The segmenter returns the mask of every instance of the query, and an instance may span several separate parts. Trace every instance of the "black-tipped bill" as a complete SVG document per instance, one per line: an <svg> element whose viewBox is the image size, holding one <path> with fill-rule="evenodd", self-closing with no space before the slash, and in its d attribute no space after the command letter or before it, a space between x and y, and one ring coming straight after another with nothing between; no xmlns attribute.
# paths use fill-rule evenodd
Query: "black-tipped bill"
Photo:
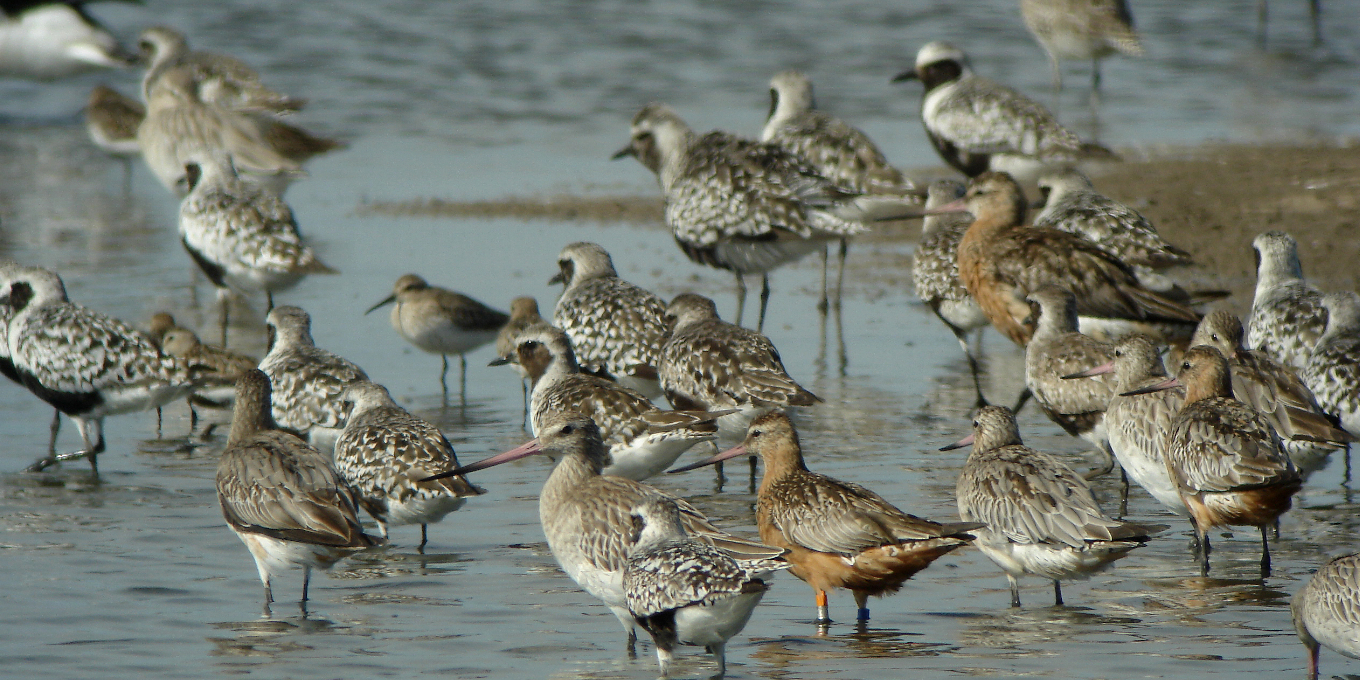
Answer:
<svg viewBox="0 0 1360 680"><path fill-rule="evenodd" d="M714 464L740 456L749 453L744 445L739 445L726 451L722 452L702 461L667 471L670 474L681 473Z"/></svg>
<svg viewBox="0 0 1360 680"><path fill-rule="evenodd" d="M559 271L558 273L551 277L548 281L549 285L561 284L565 284L565 278L562 272Z"/></svg>
<svg viewBox="0 0 1360 680"><path fill-rule="evenodd" d="M543 452L538 439L533 439L520 446L513 449L467 465L421 479L422 482L435 480L470 473Z"/></svg>
<svg viewBox="0 0 1360 680"><path fill-rule="evenodd" d="M973 434L971 434L955 443L940 448L939 451L947 451L965 447L973 444L975 438Z"/></svg>
<svg viewBox="0 0 1360 680"><path fill-rule="evenodd" d="M507 365L515 362L510 357L502 356L503 357L498 357L489 362L487 365L491 367Z"/></svg>
<svg viewBox="0 0 1360 680"><path fill-rule="evenodd" d="M366 315L386 305L394 303L397 295L393 294L369 308L365 313Z"/></svg>
<svg viewBox="0 0 1360 680"><path fill-rule="evenodd" d="M636 156L637 154L636 150L631 144L616 152L611 156L611 160L618 160L628 156Z"/></svg>
<svg viewBox="0 0 1360 680"><path fill-rule="evenodd" d="M1122 393L1118 396L1132 396L1157 392L1177 387L1182 385L1174 376L1164 381L1137 389Z"/></svg>
<svg viewBox="0 0 1360 680"><path fill-rule="evenodd" d="M1062 376L1062 379L1067 380L1082 378L1094 377L1100 375L1110 374L1114 372L1114 362L1110 361L1092 368L1082 371Z"/></svg>
<svg viewBox="0 0 1360 680"><path fill-rule="evenodd" d="M912 80L919 80L919 74L913 69L898 74L891 79L891 82L902 82Z"/></svg>

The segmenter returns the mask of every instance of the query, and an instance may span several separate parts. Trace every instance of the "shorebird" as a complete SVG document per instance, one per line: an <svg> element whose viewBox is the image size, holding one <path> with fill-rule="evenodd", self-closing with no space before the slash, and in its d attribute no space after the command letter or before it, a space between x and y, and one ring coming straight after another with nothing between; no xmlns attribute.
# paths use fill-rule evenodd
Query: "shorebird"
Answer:
<svg viewBox="0 0 1360 680"><path fill-rule="evenodd" d="M351 410L341 397L344 389L354 382L369 380L364 371L353 363L333 353L315 346L310 331L310 317L304 310L292 306L281 306L266 314L266 328L269 338L269 350L258 367L268 375L273 386L272 415L279 426L305 437L321 451L331 452Z"/></svg>
<svg viewBox="0 0 1360 680"><path fill-rule="evenodd" d="M668 677L675 645L704 646L717 659L718 671L712 678L723 679L726 670L725 647L727 641L741 631L769 587L767 580L774 571L789 568L789 564L781 559L738 560L707 544L690 538L684 529L679 508L671 501L661 498L648 498L633 509L630 515L637 535L636 542L629 550L623 576L623 587L628 609L640 627L648 631L654 642L662 677Z"/></svg>
<svg viewBox="0 0 1360 680"><path fill-rule="evenodd" d="M23 380L14 365L10 352L10 345L8 340L9 324L16 314L14 308L6 304L0 304L0 373L19 385L24 386ZM0 267L0 290L10 282L11 277L23 274L41 273L42 269L31 267L25 267L12 263L2 263ZM54 455L61 422L61 410L54 408L53 418L50 426L49 455Z"/></svg>
<svg viewBox="0 0 1360 680"><path fill-rule="evenodd" d="M1063 127L1046 108L1016 91L973 73L967 57L959 48L945 42L931 42L918 51L914 68L895 77L894 82L917 79L924 85L921 114L928 137L944 161L969 177L975 177L989 170L1004 170L1025 175L1047 166L1074 163L1084 159L1113 160L1118 158L1112 151L1095 144L1082 142L1075 133Z"/></svg>
<svg viewBox="0 0 1360 680"><path fill-rule="evenodd" d="M1317 469L1332 451L1345 447L1355 438L1334 425L1332 418L1319 404L1313 393L1294 370L1278 362L1263 352L1246 349L1243 344L1244 331L1237 315L1219 309L1206 315L1191 340L1191 345L1206 345L1214 347L1228 360L1234 397L1261 414L1279 435L1284 449L1302 474Z"/></svg>
<svg viewBox="0 0 1360 680"><path fill-rule="evenodd" d="M965 212L933 214L936 209L962 198L966 188L962 183L948 179L939 179L928 185L921 239L913 255L912 275L915 293L955 335L968 361L973 378L979 407L987 403L980 386L980 367L969 346L968 336L971 332L986 327L990 322L958 278L957 247L974 218Z"/></svg>
<svg viewBox="0 0 1360 680"><path fill-rule="evenodd" d="M1327 294L1322 301L1327 311L1328 321L1325 331L1311 351L1301 373L1303 379L1312 390L1323 409L1339 419L1343 427L1352 434L1360 436L1360 298L1353 292Z"/></svg>
<svg viewBox="0 0 1360 680"><path fill-rule="evenodd" d="M1141 56L1144 52L1140 39L1135 30L1127 0L1020 0L1020 7L1023 20L1027 28L1048 56L1052 70L1053 87L1056 95L1062 88L1060 59L1090 60L1092 65L1092 98L1098 98L1101 84L1100 60L1117 52L1130 56Z"/></svg>
<svg viewBox="0 0 1360 680"><path fill-rule="evenodd" d="M662 349L659 373L666 396L675 409L711 411L734 409L738 412L718 418L719 432L730 437L743 436L754 418L777 408L811 405L822 400L801 386L789 376L776 349L765 335L721 321L711 300L692 293L677 295L667 308L666 315L672 322L671 335Z"/></svg>
<svg viewBox="0 0 1360 680"><path fill-rule="evenodd" d="M1037 329L1025 348L1025 383L1043 412L1070 435L1080 437L1093 445L1104 457L1106 466L1092 474L1103 474L1110 471L1115 464L1104 419L1106 408L1116 393L1113 379L1098 377L1083 381L1063 380L1064 376L1113 360L1114 347L1081 334L1078 329L1075 297L1067 290L1054 285L1045 285L1027 297L1038 309Z"/></svg>
<svg viewBox="0 0 1360 680"><path fill-rule="evenodd" d="M691 504L644 484L624 478L600 474L609 456L593 420L579 413L563 413L543 424L539 437L504 453L436 475L432 479L465 474L536 454L547 454L559 460L539 495L540 519L550 550L568 576L590 594L600 599L613 612L628 635L630 649L636 638L636 622L627 605L622 581L629 550L638 542L630 515L633 508L653 497L668 500L679 506L683 526L690 536L719 549L737 559L774 559L785 551L731 535L715 527Z"/></svg>
<svg viewBox="0 0 1360 680"><path fill-rule="evenodd" d="M86 457L97 472L96 456L105 450L103 423L105 417L157 408L188 393L194 386L184 365L159 351L147 336L119 320L70 302L60 277L51 271L26 267L12 267L0 272L0 303L13 309L13 315L7 327L8 353L16 374L30 391L74 420L82 436L83 448L74 452L48 455L28 468L36 472L62 461Z"/></svg>
<svg viewBox="0 0 1360 680"><path fill-rule="evenodd" d="M516 336L529 327L549 325L540 315L536 299L531 297L523 296L513 299L510 306L509 319L498 332L495 342L496 359L489 364L494 366L510 364L520 376L523 394L524 414L526 421L529 413L529 391L528 372L516 361Z"/></svg>
<svg viewBox="0 0 1360 680"><path fill-rule="evenodd" d="M85 2L75 0L65 1L22 0L15 2L5 2L0 8L0 76L45 80L61 78L99 69L128 67L131 62L111 32L84 10Z"/></svg>
<svg viewBox="0 0 1360 680"><path fill-rule="evenodd" d="M1037 227L1052 227L1087 239L1112 257L1128 265L1144 286L1163 294L1175 292L1175 284L1157 272L1171 267L1192 265L1194 261L1189 253L1163 239L1149 220L1135 210L1096 191L1088 178L1074 168L1043 175L1037 183L1042 197L1041 208L1032 223Z"/></svg>
<svg viewBox="0 0 1360 680"><path fill-rule="evenodd" d="M183 362L193 377L196 386L188 398L191 416L191 432L197 425L196 405L210 408L228 408L232 406L235 394L235 384L245 372L256 367L258 362L254 357L215 346L204 344L192 330L181 327L174 327L163 333L158 342L162 352Z"/></svg>
<svg viewBox="0 0 1360 680"><path fill-rule="evenodd" d="M1297 252L1297 241L1286 232L1270 231L1259 235L1252 241L1257 261L1257 280L1248 327L1247 345L1264 352L1285 364L1301 370L1307 361L1309 353L1323 333L1327 323L1327 315L1322 303L1322 293L1305 281Z"/></svg>
<svg viewBox="0 0 1360 680"><path fill-rule="evenodd" d="M293 287L307 275L339 273L321 261L311 248L303 244L293 212L281 198L265 189L240 180L230 158L217 154L195 154L185 166L185 173L190 191L180 204L179 231L183 247L216 288L222 305L221 322L222 345L226 344L229 319L229 293L263 291L267 299L267 309L273 310L273 293Z"/></svg>
<svg viewBox="0 0 1360 680"><path fill-rule="evenodd" d="M614 380L651 398L661 396L657 367L661 348L669 332L664 318L666 303L654 294L618 277L609 254L597 244L577 241L563 248L558 258L559 272L548 283L564 283L564 290L554 309L553 324L565 331L578 354L577 358L586 372Z"/></svg>
<svg viewBox="0 0 1360 680"><path fill-rule="evenodd" d="M140 155L141 149L136 137L138 127L145 116L145 107L136 100L125 96L110 87L100 84L91 91L85 110L85 119L87 132L92 142L106 153L127 163L130 169L130 158Z"/></svg>
<svg viewBox="0 0 1360 680"><path fill-rule="evenodd" d="M1360 552L1333 558L1320 567L1303 587L1291 599L1292 619L1299 637L1308 651L1308 680L1317 680L1320 647L1324 646L1349 658L1360 659Z"/></svg>
<svg viewBox="0 0 1360 680"><path fill-rule="evenodd" d="M276 426L271 416L269 379L260 370L250 370L238 382L230 434L216 473L217 495L225 520L253 555L265 593L264 613L269 614L273 580L289 568L301 567L305 570L300 603L305 611L312 568L327 570L344 557L385 542L364 533L357 515L355 497L330 464L330 456Z"/></svg>
<svg viewBox="0 0 1360 680"><path fill-rule="evenodd" d="M189 190L185 167L196 154L223 154L230 157L234 166L245 177L280 195L292 181L304 175L300 161L283 155L266 138L266 128L246 114L202 101L191 69L186 66L167 69L157 80L157 84L146 99L147 113L138 129L137 137L144 161L155 176L172 193L182 197Z"/></svg>
<svg viewBox="0 0 1360 680"><path fill-rule="evenodd" d="M1164 453L1168 470L1186 506L1198 540L1202 576L1208 576L1210 548L1208 532L1218 526L1259 526L1262 540L1261 576L1269 576L1271 569L1266 527L1276 525L1280 516L1291 507L1293 494L1303 486L1299 473L1280 446L1279 437L1262 415L1233 397L1229 363L1218 350L1208 346L1194 346L1184 354L1176 377L1126 394L1146 393L1179 385L1186 387L1186 401L1173 421L1165 441Z"/></svg>
<svg viewBox="0 0 1360 680"><path fill-rule="evenodd" d="M766 471L758 492L756 516L761 538L767 544L789 551L784 557L792 566L790 572L810 585L816 592L818 625L830 624L827 591L838 588L851 589L858 609L857 621L869 620L868 597L897 593L904 582L943 555L969 544L975 537L969 533L983 526L977 523L938 523L905 513L869 489L807 470L796 430L786 414L776 410L754 420L742 444L703 461L672 471L680 472L744 455L759 455Z"/></svg>
<svg viewBox="0 0 1360 680"><path fill-rule="evenodd" d="M143 97L149 102L168 70L180 68L190 73L196 93L202 101L231 109L267 111L278 113L286 113L300 110L307 100L288 96L267 88L262 84L258 72L239 60L226 55L190 50L183 32L164 26L154 26L143 30L139 38L139 49L146 64L146 70L142 82Z"/></svg>
<svg viewBox="0 0 1360 680"><path fill-rule="evenodd" d="M681 455L700 442L716 440L718 431L715 421L729 411L662 411L639 392L597 376L583 373L574 356L573 348L564 331L548 326L524 330L517 338L517 361L528 373L534 385L531 400L531 425L535 433L555 416L565 412L579 412L591 417L600 429L602 438L610 452L603 474L623 477L640 481L665 470Z"/></svg>
<svg viewBox="0 0 1360 680"><path fill-rule="evenodd" d="M389 538L389 526L415 524L421 525L420 551L428 544L427 526L463 506L468 497L484 494L484 490L459 475L426 482L422 479L459 465L454 449L436 426L411 414L396 404L383 386L367 381L356 381L346 386L341 397L353 407L333 449L336 470L354 492L359 505L377 521L384 538Z"/></svg>
<svg viewBox="0 0 1360 680"><path fill-rule="evenodd" d="M888 162L885 156L866 134L829 113L816 109L812 83L804 73L793 69L776 74L770 81L771 105L760 141L775 144L797 157L822 176L860 195L854 202L863 219L890 217L901 213L904 206L921 207L922 191ZM840 240L838 276L835 303L840 305L848 240L843 236ZM823 285L823 305L827 304L825 279Z"/></svg>
<svg viewBox="0 0 1360 680"><path fill-rule="evenodd" d="M1025 297L1047 284L1057 285L1075 294L1079 316L1102 319L1105 325L1129 331L1180 333L1188 337L1201 315L1182 304L1143 287L1127 266L1085 239L1056 229L1024 226L1026 209L1023 193L1014 179L1006 173L989 172L974 178L965 197L967 208L976 218L963 237L958 248L959 278L995 327L1019 345L1026 345L1035 329Z"/></svg>
<svg viewBox="0 0 1360 680"><path fill-rule="evenodd" d="M1029 573L1053 580L1055 605L1062 605L1061 580L1085 579L1145 544L1151 535L1169 528L1163 525L1146 525L1111 519L1101 510L1085 480L1057 458L1023 445L1012 411L1003 407L986 406L975 413L972 435L941 450L973 446L955 487L960 518L983 523L974 544L1006 573L1011 588L1011 607L1020 607L1018 578Z"/></svg>
<svg viewBox="0 0 1360 680"><path fill-rule="evenodd" d="M1183 515L1188 513L1180 492L1170 475L1164 453L1166 436L1184 401L1185 391L1182 386L1151 392L1142 392L1143 388L1166 382L1168 377L1156 348L1147 336L1131 335L1114 346L1112 361L1066 376L1070 379L1087 378L1113 373L1116 381L1114 396L1110 399L1104 415L1104 425L1112 452L1126 475L1172 512ZM1120 499L1127 505L1127 484Z"/></svg>
<svg viewBox="0 0 1360 680"><path fill-rule="evenodd" d="M757 329L762 328L769 295L769 271L825 247L830 241L864 232L865 225L838 217L833 211L855 195L824 177L779 146L746 140L719 131L698 135L668 106L652 103L643 108L633 119L630 144L613 157L634 156L656 174L666 198L665 218L678 245L691 261L734 272L738 287L738 323L742 320L746 291L744 277L748 274L762 274L761 309Z"/></svg>
<svg viewBox="0 0 1360 680"><path fill-rule="evenodd" d="M429 285L423 278L415 274L406 274L396 280L392 294L368 309L366 314L389 304L394 304L390 317L392 326L401 337L425 352L439 354L442 360L441 385L444 402L448 397L447 375L449 354L458 354L460 362L460 392L462 403L466 404L466 353L496 340L498 332L510 321L507 315L465 295L446 289Z"/></svg>

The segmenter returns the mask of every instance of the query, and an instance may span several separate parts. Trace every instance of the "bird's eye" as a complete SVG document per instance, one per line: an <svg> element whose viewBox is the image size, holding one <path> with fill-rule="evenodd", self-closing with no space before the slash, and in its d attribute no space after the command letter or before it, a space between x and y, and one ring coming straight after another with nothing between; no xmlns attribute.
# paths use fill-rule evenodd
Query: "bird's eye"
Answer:
<svg viewBox="0 0 1360 680"><path fill-rule="evenodd" d="M1211 334L1211 339L1216 342L1220 340L1219 335L1215 333L1216 334Z"/></svg>
<svg viewBox="0 0 1360 680"><path fill-rule="evenodd" d="M759 437L764 433L760 430L752 430L749 435L750 437L755 438Z"/></svg>
<svg viewBox="0 0 1360 680"><path fill-rule="evenodd" d="M573 433L575 429L572 424L565 424L560 430L561 435L569 435Z"/></svg>
<svg viewBox="0 0 1360 680"><path fill-rule="evenodd" d="M1115 357L1119 357L1123 356L1123 355L1122 351L1117 350L1113 353Z"/></svg>
<svg viewBox="0 0 1360 680"><path fill-rule="evenodd" d="M972 421L972 427L977 428L975 427L979 427L979 423L977 420L973 420L975 421Z"/></svg>

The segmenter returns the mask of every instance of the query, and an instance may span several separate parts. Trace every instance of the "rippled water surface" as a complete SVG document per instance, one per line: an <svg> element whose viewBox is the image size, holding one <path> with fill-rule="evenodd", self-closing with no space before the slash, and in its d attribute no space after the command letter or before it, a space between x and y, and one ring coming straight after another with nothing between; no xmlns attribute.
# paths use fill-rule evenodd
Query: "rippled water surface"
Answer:
<svg viewBox="0 0 1360 680"><path fill-rule="evenodd" d="M646 101L664 98L696 125L756 133L763 119L768 76L790 66L809 71L825 106L862 125L904 167L937 165L916 118L920 87L888 84L926 40L948 38L971 50L977 70L1047 98L1047 63L1022 28L1013 1L961 3L515 2L163 3L93 8L127 39L149 22L180 26L198 47L234 53L263 70L267 83L312 99L297 121L351 141L351 149L318 160L288 195L304 230L340 276L313 278L278 298L312 311L316 342L357 362L411 409L441 425L466 462L520 443L520 390L511 372L486 367L486 349L470 356L467 408L440 406L437 359L404 345L381 314L363 315L408 270L503 308L514 295L533 294L549 310L556 252L570 240L596 240L612 252L623 275L666 296L697 289L732 311L730 277L686 262L660 224L382 217L361 209L367 201L438 197L467 200L571 194L656 196L653 178L636 163L605 160L627 139L627 120ZM5 677L476 677L651 678L657 673L649 643L630 660L614 617L557 570L538 526L536 496L550 463L532 459L477 475L489 492L431 529L431 546L419 555L413 528L396 528L391 547L352 559L314 581L308 617L293 609L301 576L278 583L274 618L259 618L261 590L250 556L222 522L211 483L223 439L189 440L187 411L168 408L160 437L151 413L111 419L98 481L80 463L38 476L15 472L45 451L50 410L15 385L0 385L0 532L0 659ZM1102 678L1301 675L1305 656L1289 623L1288 597L1325 556L1356 546L1357 519L1343 459L1310 478L1275 546L1276 576L1260 582L1254 532L1215 540L1214 577L1201 579L1187 551L1186 526L1136 491L1128 515L1173 524L1175 529L1091 581L1067 586L1067 607L1052 608L1050 587L1030 580L1021 609L1009 609L1005 577L975 550L954 552L874 608L867 630L842 622L816 637L811 589L783 576L728 653L732 677L885 678L967 675ZM822 325L813 305L820 275L813 260L777 272L768 329L793 374L826 402L797 416L811 468L871 487L912 513L943 520L956 516L951 492L964 454L935 450L965 434L972 392L957 344L914 298L899 265L912 243L886 239L856 247L841 328ZM1276 2L1269 50L1258 46L1253 1L1134 3L1149 56L1107 61L1100 138L1121 148L1358 135L1355 3L1327 3L1326 44L1312 49L1301 3ZM176 202L138 165L125 192L122 166L89 147L75 113L96 77L54 84L0 83L0 256L61 271L73 300L139 324L163 308L209 331L216 320L210 290L193 291L191 265L175 239ZM657 480L737 530L753 531L753 501L738 464L720 490L710 470ZM1019 390L1019 352L997 335L986 335L991 395L1004 403ZM1020 419L1028 443L1089 467L1083 448L1030 408ZM1094 131L1085 102L1086 71L1071 65L1061 113L1088 136ZM232 342L261 352L260 300ZM698 650L685 650L678 672L703 677L713 668ZM834 592L833 619L852 621L852 599ZM1357 670L1324 650L1324 671ZM1098 489L1113 510L1114 481L1102 479ZM131 94L131 75L104 78ZM60 446L79 444L68 422Z"/></svg>

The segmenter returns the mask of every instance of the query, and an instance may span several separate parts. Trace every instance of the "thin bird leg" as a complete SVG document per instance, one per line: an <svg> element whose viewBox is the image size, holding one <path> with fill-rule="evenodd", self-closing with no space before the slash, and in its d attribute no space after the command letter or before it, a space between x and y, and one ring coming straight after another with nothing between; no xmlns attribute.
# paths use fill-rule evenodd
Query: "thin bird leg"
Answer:
<svg viewBox="0 0 1360 680"><path fill-rule="evenodd" d="M1122 518L1127 514L1128 498L1130 487L1129 481L1126 470L1121 466L1120 470L1121 474L1121 491L1120 518Z"/></svg>
<svg viewBox="0 0 1360 680"><path fill-rule="evenodd" d="M980 408L989 404L982 391L980 381L980 365L972 353L968 343L967 332L946 321L946 324L955 335L968 362L975 389L976 400L974 408Z"/></svg>
<svg viewBox="0 0 1360 680"><path fill-rule="evenodd" d="M1064 604L1061 589L1060 581L1056 580L1053 581L1054 589L1054 595L1055 601L1054 606L1063 606Z"/></svg>
<svg viewBox="0 0 1360 680"><path fill-rule="evenodd" d="M1210 560L1211 546L1209 537L1207 531L1201 531L1193 519L1191 524L1196 524L1195 529L1200 538L1201 570L1201 576L1207 577L1210 570Z"/></svg>
<svg viewBox="0 0 1360 680"><path fill-rule="evenodd" d="M1261 569L1261 576L1263 579L1271 576L1271 562L1269 546L1267 535L1267 527L1263 525L1260 529L1262 545L1262 556L1260 565Z"/></svg>
<svg viewBox="0 0 1360 680"><path fill-rule="evenodd" d="M61 411L54 409L54 414L50 428L49 453L49 457L55 458L56 454L56 445L61 423Z"/></svg>
<svg viewBox="0 0 1360 680"><path fill-rule="evenodd" d="M1092 82L1091 105L1093 109L1099 106L1101 97L1100 96L1101 77L1100 62L1099 58L1092 58Z"/></svg>
<svg viewBox="0 0 1360 680"><path fill-rule="evenodd" d="M228 343L229 309L230 300L224 297L221 301L222 303L220 318L220 342L222 347L227 347Z"/></svg>
<svg viewBox="0 0 1360 680"><path fill-rule="evenodd" d="M421 533L422 539L418 547L418 551L423 553L424 549L428 542L427 530L428 526L426 523L421 523Z"/></svg>
<svg viewBox="0 0 1360 680"><path fill-rule="evenodd" d="M735 273L737 285L737 309L735 319L736 325L741 326L743 323L744 309L747 291L744 281L744 275L739 272Z"/></svg>
<svg viewBox="0 0 1360 680"><path fill-rule="evenodd" d="M163 419L163 412L161 407L156 407L156 414L157 419L156 434L158 440L162 437Z"/></svg>
<svg viewBox="0 0 1360 680"><path fill-rule="evenodd" d="M466 405L466 370L467 366L466 359L464 354L460 354L460 404L465 407Z"/></svg>
<svg viewBox="0 0 1360 680"><path fill-rule="evenodd" d="M824 245L822 252L822 294L817 309L822 315L826 314L829 308L829 297L828 293L829 289L828 280L829 258L829 245Z"/></svg>
<svg viewBox="0 0 1360 680"><path fill-rule="evenodd" d="M824 625L832 622L829 616L829 606L827 593L819 588L816 592L817 618L814 622L819 625Z"/></svg>
<svg viewBox="0 0 1360 680"><path fill-rule="evenodd" d="M760 296L761 303L757 329L759 332L763 332L763 324L765 319L768 302L770 294L769 279L768 272L762 275L762 288Z"/></svg>
<svg viewBox="0 0 1360 680"><path fill-rule="evenodd" d="M1014 576L1007 574L1011 593L1011 608L1019 608L1021 605L1018 581Z"/></svg>
<svg viewBox="0 0 1360 680"><path fill-rule="evenodd" d="M714 656L718 666L717 673L710 678L710 680L720 680L725 677L726 668L725 649L725 643L721 642L706 646L708 650Z"/></svg>
<svg viewBox="0 0 1360 680"><path fill-rule="evenodd" d="M309 588L311 572L311 566L304 566L304 579L302 592L302 596L300 602L307 602L309 599Z"/></svg>
<svg viewBox="0 0 1360 680"><path fill-rule="evenodd" d="M1310 17L1312 25L1313 37L1313 46L1317 47L1321 46L1323 41L1321 32L1320 15L1320 0L1310 0Z"/></svg>
<svg viewBox="0 0 1360 680"><path fill-rule="evenodd" d="M1012 412L1018 414L1022 408L1023 408L1033 395L1031 391L1027 386L1018 397Z"/></svg>
<svg viewBox="0 0 1360 680"><path fill-rule="evenodd" d="M857 621L862 622L866 622L870 620L870 611L867 604L868 593L863 591L855 590L853 594L857 607Z"/></svg>
<svg viewBox="0 0 1360 680"><path fill-rule="evenodd" d="M841 308L843 293L843 289L846 261L848 253L848 239L841 237L840 242L838 261L838 274L836 292L834 304L837 309Z"/></svg>
<svg viewBox="0 0 1360 680"><path fill-rule="evenodd" d="M446 406L448 401L448 388L446 380L448 369L448 364L447 355L441 355L442 362L441 383L443 402Z"/></svg>

